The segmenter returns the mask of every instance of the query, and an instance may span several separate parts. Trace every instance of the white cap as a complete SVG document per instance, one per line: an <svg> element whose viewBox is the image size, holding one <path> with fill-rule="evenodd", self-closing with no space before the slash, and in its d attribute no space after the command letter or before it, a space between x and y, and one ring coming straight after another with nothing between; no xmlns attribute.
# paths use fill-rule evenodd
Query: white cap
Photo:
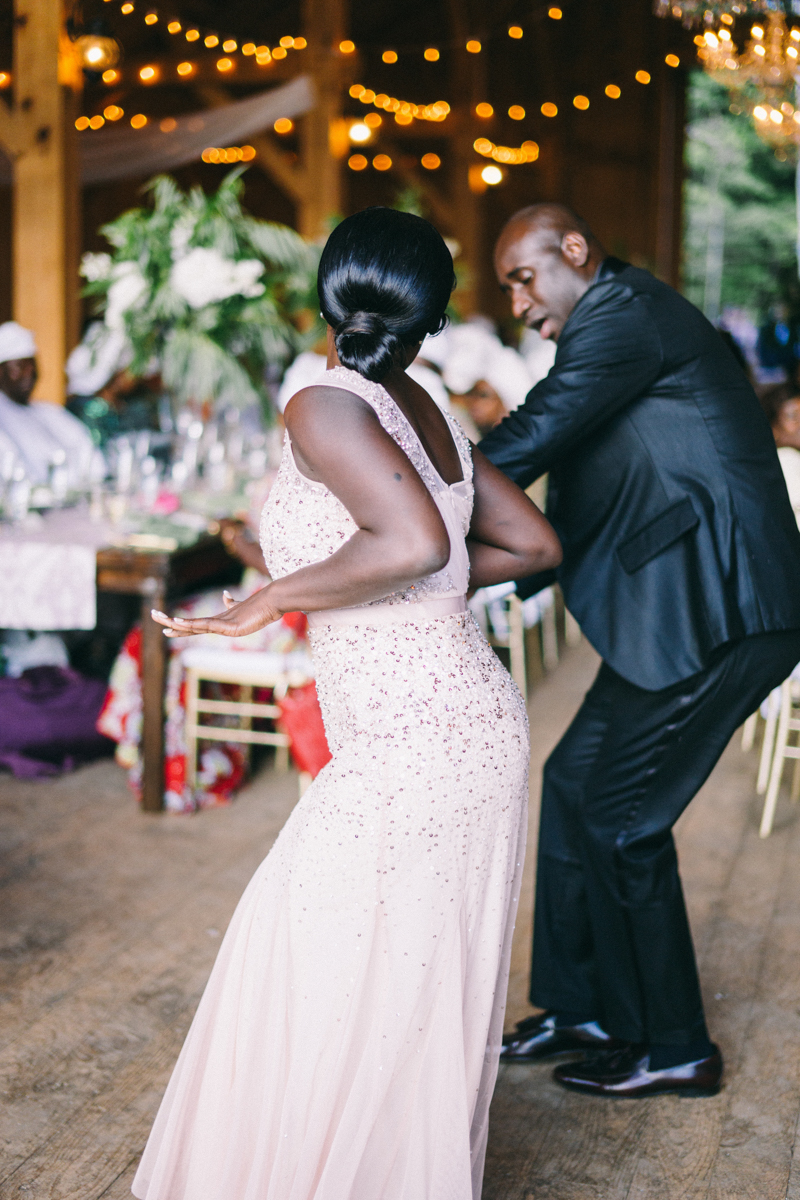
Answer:
<svg viewBox="0 0 800 1200"><path fill-rule="evenodd" d="M8 361L35 357L37 353L36 341L32 332L14 321L8 321L0 325L0 363Z"/></svg>

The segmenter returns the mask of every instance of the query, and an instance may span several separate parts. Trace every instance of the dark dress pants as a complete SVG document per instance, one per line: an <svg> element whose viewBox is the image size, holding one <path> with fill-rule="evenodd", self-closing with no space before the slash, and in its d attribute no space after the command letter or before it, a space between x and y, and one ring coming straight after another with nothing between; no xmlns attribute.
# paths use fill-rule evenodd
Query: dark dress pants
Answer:
<svg viewBox="0 0 800 1200"><path fill-rule="evenodd" d="M713 769L737 727L800 661L800 630L754 635L720 649L705 670L669 688L649 692L625 681L604 662L582 706L544 768L530 999L534 1005L599 1019L610 1034L627 1041L681 1045L704 1036L705 1026L698 978L671 828Z"/></svg>

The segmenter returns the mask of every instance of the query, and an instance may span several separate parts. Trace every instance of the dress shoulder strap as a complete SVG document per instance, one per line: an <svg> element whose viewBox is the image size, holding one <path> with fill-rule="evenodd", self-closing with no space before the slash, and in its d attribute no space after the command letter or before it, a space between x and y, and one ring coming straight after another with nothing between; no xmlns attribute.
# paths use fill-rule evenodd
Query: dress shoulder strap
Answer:
<svg viewBox="0 0 800 1200"><path fill-rule="evenodd" d="M363 399L378 412L388 403L392 403L391 398L381 385L365 378L356 372L346 367L338 366L326 371L317 382L321 385L340 388L351 392Z"/></svg>
<svg viewBox="0 0 800 1200"><path fill-rule="evenodd" d="M460 459L464 481L471 483L473 476L472 444L456 418L450 413L445 412L444 415L447 421Z"/></svg>

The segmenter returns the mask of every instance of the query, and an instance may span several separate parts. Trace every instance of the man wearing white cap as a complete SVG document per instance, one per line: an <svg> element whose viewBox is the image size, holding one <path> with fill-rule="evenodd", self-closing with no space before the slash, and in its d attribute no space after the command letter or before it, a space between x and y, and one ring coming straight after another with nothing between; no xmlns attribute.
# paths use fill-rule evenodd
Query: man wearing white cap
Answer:
<svg viewBox="0 0 800 1200"><path fill-rule="evenodd" d="M88 471L93 449L91 437L82 423L59 404L29 400L38 377L36 358L37 349L33 333L12 320L0 325L0 432L13 442L27 474L33 483L46 483L51 465L64 464L71 484L77 483Z"/></svg>

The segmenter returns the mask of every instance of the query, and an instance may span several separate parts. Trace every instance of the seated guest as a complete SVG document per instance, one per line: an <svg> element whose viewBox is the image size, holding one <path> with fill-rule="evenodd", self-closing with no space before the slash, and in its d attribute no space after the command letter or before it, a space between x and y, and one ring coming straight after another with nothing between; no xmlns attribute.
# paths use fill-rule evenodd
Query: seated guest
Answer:
<svg viewBox="0 0 800 1200"><path fill-rule="evenodd" d="M11 320L0 325L0 432L13 443L28 477L34 483L46 483L51 465L62 464L66 470L70 486L75 486L87 475L93 451L92 439L81 422L59 404L30 400L38 375L36 359L37 349L33 333Z"/></svg>
<svg viewBox="0 0 800 1200"><path fill-rule="evenodd" d="M447 354L443 374L444 383L452 394L454 403L465 409L480 436L484 436L524 401L534 382L524 358L513 348L505 346L496 335L481 322L472 321L447 330Z"/></svg>
<svg viewBox="0 0 800 1200"><path fill-rule="evenodd" d="M792 507L800 526L800 390L787 382L770 387L761 393L760 398L762 406L770 422Z"/></svg>

